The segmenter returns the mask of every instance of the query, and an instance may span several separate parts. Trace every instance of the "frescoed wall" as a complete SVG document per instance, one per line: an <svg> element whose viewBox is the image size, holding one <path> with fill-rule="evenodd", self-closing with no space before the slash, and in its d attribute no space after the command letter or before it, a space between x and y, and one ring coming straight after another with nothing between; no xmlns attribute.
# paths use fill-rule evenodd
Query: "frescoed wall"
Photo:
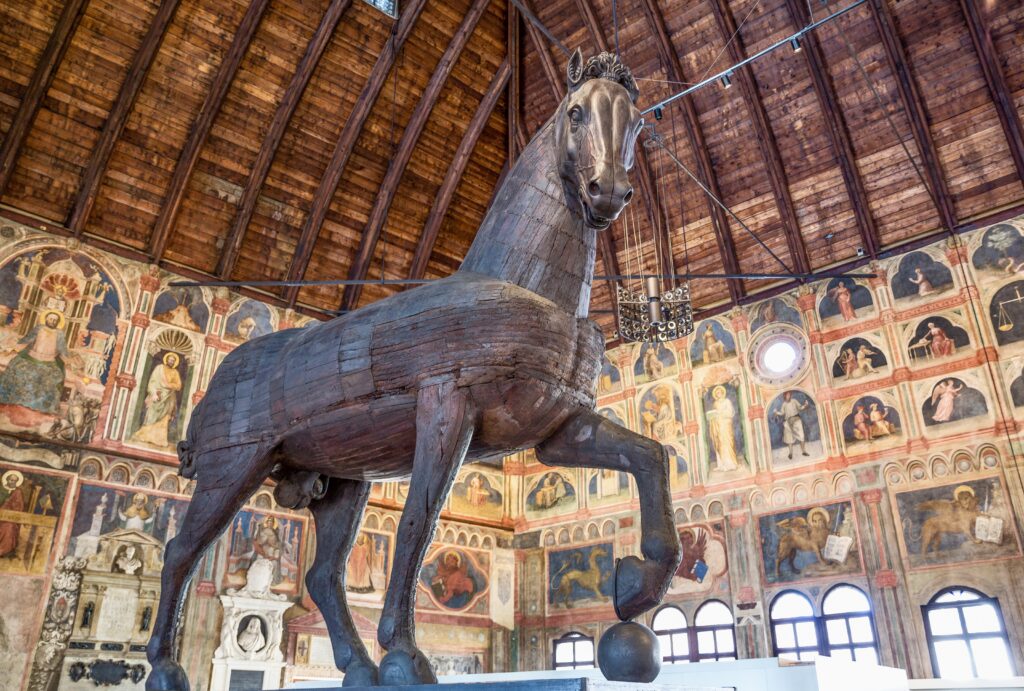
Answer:
<svg viewBox="0 0 1024 691"><path fill-rule="evenodd" d="M1024 648L1017 632L1024 630L1021 445L1024 416L1024 292L1024 219L1014 219L868 265L876 279L830 279L713 316L687 338L654 346L621 345L606 352L598 382L598 411L607 419L656 440L665 448L676 527L686 548L665 600L692 620L698 607L714 599L734 612L741 657L771 655L767 615L774 597L787 589L802 592L819 607L822 594L839 583L853 584L869 595L884 662L907 668L915 678L932 675L919 608L942 588L962 584L999 599L1015 651ZM172 274L13 224L0 237L0 574L20 605L0 601L0 687L23 690L28 683L58 560L66 557L85 561L68 662L103 655L145 665L139 648L148 636L164 546L187 512L192 484L177 475L174 450L218 363L236 346L264 334L309 323L309 318L222 290L171 289ZM443 670L500 670L550 667L552 641L572 629L597 637L616 620L611 603L616 558L641 554L640 495L632 478L615 470L547 467L525 450L499 462L467 465L460 470L416 589L422 643ZM257 555L273 563L273 593L291 604L283 680L333 675L327 631L303 581L315 555L316 531L309 513L281 510L265 486L250 500L201 562L187 607L182 656L191 677L206 679L222 611L219 596L242 586ZM382 654L374 636L394 556L397 528L408 484L376 484L347 565L346 587L357 627L375 658ZM749 348L757 332L784 321L807 339L807 364L785 382L760 375ZM124 608L100 595L113 585ZM125 646L122 652L100 651L100 642Z"/></svg>

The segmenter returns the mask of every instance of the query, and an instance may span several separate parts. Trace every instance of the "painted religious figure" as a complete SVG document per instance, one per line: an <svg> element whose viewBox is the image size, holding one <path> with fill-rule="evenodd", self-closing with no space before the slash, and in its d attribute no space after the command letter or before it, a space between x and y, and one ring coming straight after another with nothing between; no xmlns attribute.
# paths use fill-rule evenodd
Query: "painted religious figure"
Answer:
<svg viewBox="0 0 1024 691"><path fill-rule="evenodd" d="M0 377L0 405L19 405L45 413L57 414L61 400L66 372L66 363L69 358L76 357L69 352L64 331L65 320L62 313L52 310L43 313L41 323L32 328L18 343L23 346L10 361Z"/></svg>
<svg viewBox="0 0 1024 691"><path fill-rule="evenodd" d="M949 268L923 251L913 251L903 256L900 260L898 270L892 279L891 286L894 297L898 300L909 300L927 298L941 293L953 287L953 277Z"/></svg>
<svg viewBox="0 0 1024 691"><path fill-rule="evenodd" d="M463 478L454 484L451 494L451 510L455 512L479 517L500 520L503 512L503 495L496 485L500 481L499 476L492 476L473 470L466 473Z"/></svg>
<svg viewBox="0 0 1024 691"><path fill-rule="evenodd" d="M735 340L731 333L718 321L711 319L701 323L695 331L690 348L690 357L692 365L696 366L717 363L721 362L736 355L736 349Z"/></svg>
<svg viewBox="0 0 1024 691"><path fill-rule="evenodd" d="M270 309L265 304L252 300L242 300L228 316L225 323L225 340L234 343L243 343L260 336L273 332L274 328Z"/></svg>
<svg viewBox="0 0 1024 691"><path fill-rule="evenodd" d="M992 226L984 231L979 248L975 251L972 260L973 266L977 269L1000 275L1013 275L1024 272L1024 238L1019 230L1011 224L1001 223Z"/></svg>
<svg viewBox="0 0 1024 691"><path fill-rule="evenodd" d="M387 586L387 577L390 567L390 534L361 530L358 535L348 558L346 576L346 589L349 593L367 597L376 601L381 601Z"/></svg>
<svg viewBox="0 0 1024 691"><path fill-rule="evenodd" d="M0 573L38 575L42 573L47 561L66 492L67 481L59 477L6 467L0 467Z"/></svg>
<svg viewBox="0 0 1024 691"><path fill-rule="evenodd" d="M569 608L604 603L612 597L614 564L612 543L605 543L548 551L548 601L550 606Z"/></svg>
<svg viewBox="0 0 1024 691"><path fill-rule="evenodd" d="M681 403L679 394L666 384L661 384L648 389L641 397L639 403L639 416L642 427L641 432L646 436L657 441L666 442L678 438L682 433Z"/></svg>
<svg viewBox="0 0 1024 691"><path fill-rule="evenodd" d="M621 373L617 367L607 359L606 355L602 355L602 364L598 384L598 394L603 395L615 392L622 388L622 378Z"/></svg>
<svg viewBox="0 0 1024 691"><path fill-rule="evenodd" d="M759 525L765 579L768 584L789 583L802 580L860 573L862 569L853 508L849 501L821 506L786 511L759 517Z"/></svg>
<svg viewBox="0 0 1024 691"><path fill-rule="evenodd" d="M603 469L592 472L587 487L591 505L601 503L605 500L613 500L630 497L630 479L627 474L616 470Z"/></svg>
<svg viewBox="0 0 1024 691"><path fill-rule="evenodd" d="M669 591L671 595L692 595L709 593L724 580L728 567L724 524L721 520L708 523L693 524L677 528L683 551L682 560L673 577Z"/></svg>
<svg viewBox="0 0 1024 691"><path fill-rule="evenodd" d="M151 370L147 385L142 423L130 438L133 441L160 447L168 447L178 440L170 435L172 423L178 413L183 385L180 371L181 359L176 352L165 352L160 363Z"/></svg>
<svg viewBox="0 0 1024 691"><path fill-rule="evenodd" d="M200 296L198 299L191 288L177 288L165 291L158 296L154 304L153 313L153 319L159 322L196 332L204 332L209 319L209 311Z"/></svg>
<svg viewBox="0 0 1024 691"><path fill-rule="evenodd" d="M846 323L863 316L858 310L863 311L872 306L873 302L870 291L865 287L858 284L852 279L844 277L837 277L830 281L819 304L819 316L824 324L835 321Z"/></svg>
<svg viewBox="0 0 1024 691"><path fill-rule="evenodd" d="M931 426L986 415L989 410L984 396L979 390L969 387L959 378L950 377L939 380L932 388L931 395L924 403L922 407L922 412L926 426Z"/></svg>
<svg viewBox="0 0 1024 691"><path fill-rule="evenodd" d="M797 390L787 390L775 398L768 407L768 418L774 467L780 467L791 464L794 460L798 462L819 458L823 455L819 419L813 400L804 392Z"/></svg>
<svg viewBox="0 0 1024 691"><path fill-rule="evenodd" d="M236 516L228 533L227 556L225 584L237 588L244 587L255 592L272 591L276 593L291 593L296 591L300 574L304 522L298 518L242 511Z"/></svg>
<svg viewBox="0 0 1024 691"><path fill-rule="evenodd" d="M662 343L652 344L645 343L640 347L638 356L634 364L634 380L637 385L674 375L678 373L678 366L675 354Z"/></svg>
<svg viewBox="0 0 1024 691"><path fill-rule="evenodd" d="M420 573L420 585L428 594L431 600L443 609L461 611L468 609L483 596L488 586L487 572L489 565L478 563L477 559L483 559L487 556L481 552L478 556L467 550L442 546L430 557L426 559Z"/></svg>
<svg viewBox="0 0 1024 691"><path fill-rule="evenodd" d="M911 568L966 563L976 564L983 561L1019 556L1020 549L1001 479L996 477L964 481L957 484L898 492L893 494L896 511L900 521L900 542Z"/></svg>
<svg viewBox="0 0 1024 691"><path fill-rule="evenodd" d="M888 366L888 362L882 350L863 337L855 337L844 342L832 366L832 374L834 379L847 381L879 374L885 371Z"/></svg>
<svg viewBox="0 0 1024 691"><path fill-rule="evenodd" d="M909 356L914 360L928 360L954 356L959 348L969 345L969 340L966 330L952 324L948 318L942 317L929 317L918 324L908 347Z"/></svg>
<svg viewBox="0 0 1024 691"><path fill-rule="evenodd" d="M708 479L715 479L715 475L723 475L746 469L745 444L742 427L742 411L740 410L737 387L733 382L725 382L706 389L702 395L705 417L705 427L709 451L710 471Z"/></svg>
<svg viewBox="0 0 1024 691"><path fill-rule="evenodd" d="M553 509L571 509L576 507L576 492L572 484L560 473L556 471L550 471L542 475L535 483L526 498L526 508L534 512L542 512Z"/></svg>

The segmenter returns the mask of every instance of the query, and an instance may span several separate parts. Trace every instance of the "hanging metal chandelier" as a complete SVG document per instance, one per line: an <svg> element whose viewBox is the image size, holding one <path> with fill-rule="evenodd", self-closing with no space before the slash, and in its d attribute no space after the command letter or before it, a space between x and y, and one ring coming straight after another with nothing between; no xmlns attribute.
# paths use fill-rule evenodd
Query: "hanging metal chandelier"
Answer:
<svg viewBox="0 0 1024 691"><path fill-rule="evenodd" d="M659 278L649 276L646 280L646 292L642 293L630 291L621 285L617 286L617 308L620 337L627 342L643 342L648 343L663 342L678 339L690 334L694 330L692 309L688 284L682 284L664 294L660 294Z"/></svg>

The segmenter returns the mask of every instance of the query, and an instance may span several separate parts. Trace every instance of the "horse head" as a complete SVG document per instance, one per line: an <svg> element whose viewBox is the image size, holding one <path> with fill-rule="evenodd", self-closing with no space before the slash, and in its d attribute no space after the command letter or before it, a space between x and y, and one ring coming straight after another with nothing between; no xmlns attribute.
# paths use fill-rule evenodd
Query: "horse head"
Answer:
<svg viewBox="0 0 1024 691"><path fill-rule="evenodd" d="M569 91L555 115L554 126L559 172L571 203L578 204L588 226L600 230L607 228L619 215L634 194L627 174L634 161L636 140L644 122L635 104L638 94L636 83L629 70L610 52L590 58L585 64L578 48L570 58L567 71Z"/></svg>

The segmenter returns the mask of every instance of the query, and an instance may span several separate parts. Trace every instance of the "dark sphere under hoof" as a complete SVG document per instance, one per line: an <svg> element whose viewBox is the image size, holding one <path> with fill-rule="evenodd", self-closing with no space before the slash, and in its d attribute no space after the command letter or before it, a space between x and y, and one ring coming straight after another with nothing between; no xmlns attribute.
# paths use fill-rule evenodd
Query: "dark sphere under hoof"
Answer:
<svg viewBox="0 0 1024 691"><path fill-rule="evenodd" d="M654 681L661 669L661 653L658 639L652 630L646 626L637 622L627 621L617 623L606 631L600 639L597 652L598 664L605 678L611 681L646 683Z"/></svg>

